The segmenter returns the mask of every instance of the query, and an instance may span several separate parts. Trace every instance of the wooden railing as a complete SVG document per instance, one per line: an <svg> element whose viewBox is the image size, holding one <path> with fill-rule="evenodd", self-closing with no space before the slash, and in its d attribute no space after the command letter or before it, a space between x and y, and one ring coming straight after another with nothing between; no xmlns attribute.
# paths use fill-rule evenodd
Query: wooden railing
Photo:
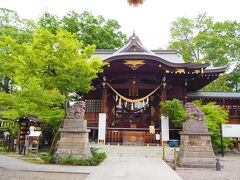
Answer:
<svg viewBox="0 0 240 180"><path fill-rule="evenodd" d="M123 138L122 131L107 131L107 133L106 142L112 144L122 144L123 140Z"/></svg>
<svg viewBox="0 0 240 180"><path fill-rule="evenodd" d="M123 133L125 132L118 130L119 131L112 130L108 130L106 136L106 143L113 144L122 144L123 142ZM149 132L145 132L144 139L144 145L156 145L161 143L156 140L155 134L150 134Z"/></svg>
<svg viewBox="0 0 240 180"><path fill-rule="evenodd" d="M145 143L144 141L145 145L157 145L158 143L156 139L156 135L155 134L151 134L148 132L146 132L145 137Z"/></svg>

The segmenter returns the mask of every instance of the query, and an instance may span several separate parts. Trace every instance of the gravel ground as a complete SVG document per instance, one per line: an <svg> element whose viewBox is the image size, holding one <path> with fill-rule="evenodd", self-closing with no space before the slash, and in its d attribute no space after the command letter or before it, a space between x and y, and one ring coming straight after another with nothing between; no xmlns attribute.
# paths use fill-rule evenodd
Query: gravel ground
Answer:
<svg viewBox="0 0 240 180"><path fill-rule="evenodd" d="M2 168L0 168L0 180L81 180L85 179L88 175L89 174L68 173L61 173L43 172L39 172L23 171L19 171L9 170Z"/></svg>
<svg viewBox="0 0 240 180"><path fill-rule="evenodd" d="M214 169L206 169L204 168L200 169L181 168L183 169L179 168L175 171L185 180L240 180L240 155L239 151L238 153L230 152L232 153L227 153L224 158L222 158L218 157L221 159L220 161L223 166L224 166L222 170L221 168L221 171L217 171Z"/></svg>

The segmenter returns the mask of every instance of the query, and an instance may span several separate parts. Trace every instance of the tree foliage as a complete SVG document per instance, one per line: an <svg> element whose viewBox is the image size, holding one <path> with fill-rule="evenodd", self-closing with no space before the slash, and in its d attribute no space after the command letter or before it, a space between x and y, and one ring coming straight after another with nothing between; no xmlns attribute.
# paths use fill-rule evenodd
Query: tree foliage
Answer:
<svg viewBox="0 0 240 180"><path fill-rule="evenodd" d="M234 91L236 92L240 92L240 64L238 64L231 73L228 74L227 77L228 86Z"/></svg>
<svg viewBox="0 0 240 180"><path fill-rule="evenodd" d="M57 32L60 28L59 16L58 18L57 16L52 14L47 11L45 11L39 19L37 23L40 28L46 29L50 32L54 34L58 33Z"/></svg>
<svg viewBox="0 0 240 180"><path fill-rule="evenodd" d="M171 38L170 47L179 50L183 57L186 62L196 63L200 63L204 62L210 64L210 66L222 67L230 67L235 66L235 70L238 66L239 68L240 60L239 62L240 56L239 50L240 46L240 23L234 21L214 22L213 18L208 16L204 13L205 14L200 14L195 18L180 17L172 23L171 32ZM231 71L230 76L226 75L225 82L223 82L224 78L215 82L209 89L216 91L223 87L221 86L225 85L224 90L228 89L230 87L233 91L237 89L233 86L239 86L240 80L237 74ZM224 83L219 87L220 82Z"/></svg>
<svg viewBox="0 0 240 180"><path fill-rule="evenodd" d="M1 61L0 68L0 78L2 78L0 85L0 89L5 92L0 93L0 104L2 111L1 113L3 117L13 119L20 116L35 115L39 118L45 120L43 134L51 139L56 131L59 123L63 120L65 114L63 108L67 109L67 104L70 93L85 93L92 89L92 82L102 70L104 63L97 58L90 58L96 47L101 48L116 48L121 46L125 40L125 35L119 31L120 25L114 20L106 20L101 16L95 17L90 13L85 12L81 14L74 13L70 13L60 20L57 16L45 12L36 25L30 20L25 20L19 17L16 12L6 9L0 9L0 57ZM78 21L72 21L76 15ZM81 29L75 29L71 27L76 27Z"/></svg>
<svg viewBox="0 0 240 180"><path fill-rule="evenodd" d="M204 41L201 41L204 37L202 33L207 32L213 25L213 21L211 17L207 17L206 14L200 14L199 16L194 19L192 19L185 17L181 17L177 18L177 20L172 23L171 30L171 38L170 47L173 48L178 49L183 56L184 60L187 62L200 62L201 58L201 55L204 54L203 51Z"/></svg>
<svg viewBox="0 0 240 180"><path fill-rule="evenodd" d="M9 119L16 119L16 118L28 115L35 115L41 119L48 121L55 119L59 120L63 119L63 110L62 105L64 101L64 96L61 95L56 89L50 90L44 90L39 87L32 87L31 89L17 90L10 94L11 93L6 93L4 92L0 93L0 104L3 110L5 111L1 111L1 115L6 118Z"/></svg>
<svg viewBox="0 0 240 180"><path fill-rule="evenodd" d="M32 41L32 34L34 30L32 21L20 18L17 12L8 9L2 8L0 8L0 36L5 37L10 37L19 43L29 42ZM1 78L0 85L0 91L9 92L11 91L11 83L13 82L5 73L4 75L2 67L0 64L0 80Z"/></svg>
<svg viewBox="0 0 240 180"><path fill-rule="evenodd" d="M211 102L206 104L207 105L203 105L201 101L194 101L200 109L204 112L205 116L205 121L206 121L208 126L208 130L213 133L212 136L212 141L213 147L215 150L219 150L221 147L221 139L220 128L221 124L225 124L227 122L228 118L228 112L221 106L217 106L215 102ZM224 147L226 148L231 144L233 143L233 140L228 138L229 139L225 138L223 142Z"/></svg>
<svg viewBox="0 0 240 180"><path fill-rule="evenodd" d="M91 58L91 55L94 51L95 46L88 46L83 49L82 47L82 43L78 40L69 32L65 30L60 30L55 34L50 33L47 29L39 29L33 34L33 38L32 42L20 43L8 36L1 36L0 47L0 56L2 73L9 77L14 82L12 85L14 91L10 94L4 92L0 93L0 103L3 110L1 113L3 117L13 119L20 116L35 115L39 118L45 120L43 134L51 140L58 127L58 125L63 119L66 111L69 93L76 92L87 92L93 88L91 84L92 80L97 77L97 73L102 71L103 62L96 58ZM66 109L64 114L63 106Z"/></svg>
<svg viewBox="0 0 240 180"><path fill-rule="evenodd" d="M49 32L48 30L38 29L33 36L33 42L20 44L11 38L5 36L1 38L0 48L2 49L0 56L2 60L2 66L4 74L13 79L16 84L22 88L28 87L32 82L37 83L45 89L57 89L67 99L69 93L78 91L79 92L86 92L92 89L91 82L93 79L97 77L97 73L101 72L101 68L105 64L97 58L90 59L91 55L94 51L94 46L88 46L82 50L82 43L75 38L71 33L65 30L59 30L56 35Z"/></svg>
<svg viewBox="0 0 240 180"><path fill-rule="evenodd" d="M1 92L0 95L0 106L3 110L0 115L7 119L17 119L17 118L29 115L35 115L40 119L44 121L42 129L42 133L44 138L50 142L51 142L55 132L56 132L58 127L60 123L64 117L64 112L63 108L64 96L61 95L58 90L54 89L50 90L44 90L37 85L32 84L30 88L25 88L22 90L16 90L10 94L11 93Z"/></svg>
<svg viewBox="0 0 240 180"><path fill-rule="evenodd" d="M107 20L102 16L94 16L92 13L85 11L82 13L78 13L74 11L71 11L61 19L55 15L51 14L48 12L44 12L42 16L38 22L39 27L48 29L51 32L55 34L61 28L65 29L69 32L75 34L77 39L83 42L83 47L90 45L95 45L97 49L113 49L118 48L122 46L126 40L126 35L121 32L119 23L115 20L111 19Z"/></svg>
<svg viewBox="0 0 240 180"><path fill-rule="evenodd" d="M228 80L229 76L226 74L222 76L221 76L217 79L203 88L203 91L211 91L224 92L228 92L232 91L233 88L230 87L230 82Z"/></svg>
<svg viewBox="0 0 240 180"><path fill-rule="evenodd" d="M181 102L177 99L172 99L174 100L169 100L160 103L160 106L163 110L164 111L163 114L168 116L171 121L172 122L174 127L179 128L177 127L182 127L182 123L185 121L186 115L184 108Z"/></svg>
<svg viewBox="0 0 240 180"><path fill-rule="evenodd" d="M32 34L34 30L34 25L33 21L25 19L23 19L19 16L17 12L4 8L0 8L0 36L6 35L4 36L9 36L14 39L19 43L28 42L32 40Z"/></svg>
<svg viewBox="0 0 240 180"><path fill-rule="evenodd" d="M239 61L239 54L238 50L240 46L240 38L239 34L240 30L240 23L234 21L214 22L212 17L207 16L205 12L204 14L199 14L196 18L192 19L184 17L181 17L172 23L171 32L171 38L170 47L178 49L183 56L184 60L188 62L195 62L199 63L202 62L206 62L214 66L225 66L229 67L233 63Z"/></svg>

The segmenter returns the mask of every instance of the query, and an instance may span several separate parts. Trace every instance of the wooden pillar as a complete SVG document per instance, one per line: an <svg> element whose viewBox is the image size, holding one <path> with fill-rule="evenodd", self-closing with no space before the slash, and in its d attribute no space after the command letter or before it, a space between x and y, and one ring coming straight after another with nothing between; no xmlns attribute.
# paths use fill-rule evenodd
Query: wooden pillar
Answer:
<svg viewBox="0 0 240 180"><path fill-rule="evenodd" d="M161 102L165 102L167 100L166 93L166 89L164 86L161 90ZM160 110L161 114L166 111L164 110L166 109L161 108Z"/></svg>
<svg viewBox="0 0 240 180"><path fill-rule="evenodd" d="M112 120L114 119L110 118L109 119L108 112L108 107L107 96L108 98L107 93L107 89L104 87L102 90L102 98L101 111L102 113L106 113L106 126L108 127L112 124Z"/></svg>
<svg viewBox="0 0 240 180"><path fill-rule="evenodd" d="M187 98L187 88L188 84L187 79L184 80L183 93L183 102L184 104L187 103L188 99Z"/></svg>
<svg viewBox="0 0 240 180"><path fill-rule="evenodd" d="M161 90L161 101L164 102L166 101L166 88L164 86Z"/></svg>
<svg viewBox="0 0 240 180"><path fill-rule="evenodd" d="M107 113L107 89L105 88L103 88L102 93L102 102L101 107L102 113Z"/></svg>

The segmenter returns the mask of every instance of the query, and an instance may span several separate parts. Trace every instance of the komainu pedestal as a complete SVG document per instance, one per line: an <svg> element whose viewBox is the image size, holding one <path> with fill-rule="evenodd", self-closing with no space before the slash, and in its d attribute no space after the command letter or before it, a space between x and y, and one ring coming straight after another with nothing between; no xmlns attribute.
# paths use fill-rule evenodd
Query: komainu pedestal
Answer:
<svg viewBox="0 0 240 180"><path fill-rule="evenodd" d="M71 155L72 157L76 158L87 157L91 157L92 155L90 151L89 144L88 133L89 135L89 130L87 130L87 122L84 118L85 108L85 102L81 101L79 102L74 104L71 108L67 114L66 118L64 120L63 128L60 129L60 139L58 143L57 152L55 153L61 157L66 157Z"/></svg>
<svg viewBox="0 0 240 180"><path fill-rule="evenodd" d="M189 167L194 168L192 167L201 168L208 168L215 167L216 165L216 158L212 148L211 137L212 133L208 132L207 124L204 120L204 114L195 104L191 103L186 103L186 108L187 118L186 122L183 123L183 130L180 134L180 141L181 141L179 154L178 155L178 165L181 167Z"/></svg>

